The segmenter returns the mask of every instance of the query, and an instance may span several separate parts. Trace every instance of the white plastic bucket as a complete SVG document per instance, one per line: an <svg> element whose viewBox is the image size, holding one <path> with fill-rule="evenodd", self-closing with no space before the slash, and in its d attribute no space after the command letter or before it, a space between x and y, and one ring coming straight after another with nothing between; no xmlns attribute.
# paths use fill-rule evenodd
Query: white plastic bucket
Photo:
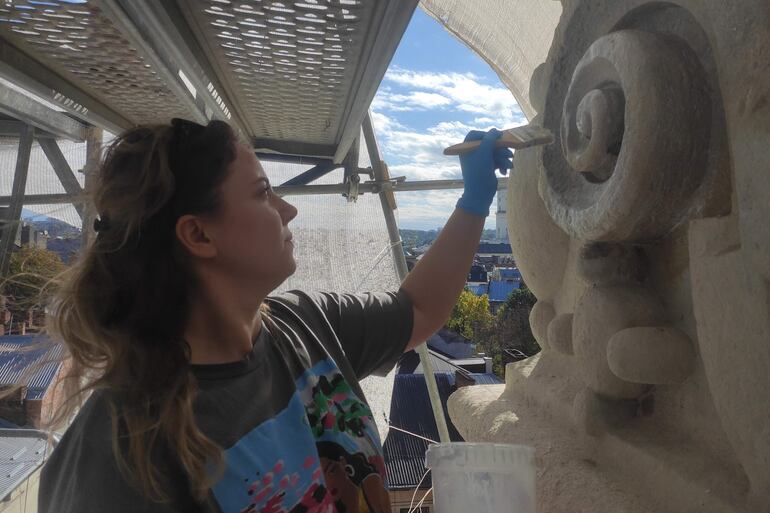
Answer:
<svg viewBox="0 0 770 513"><path fill-rule="evenodd" d="M430 445L426 455L426 466L431 469L433 488L435 513L535 513L535 477L534 448L528 446L490 443L470 443L455 442Z"/></svg>

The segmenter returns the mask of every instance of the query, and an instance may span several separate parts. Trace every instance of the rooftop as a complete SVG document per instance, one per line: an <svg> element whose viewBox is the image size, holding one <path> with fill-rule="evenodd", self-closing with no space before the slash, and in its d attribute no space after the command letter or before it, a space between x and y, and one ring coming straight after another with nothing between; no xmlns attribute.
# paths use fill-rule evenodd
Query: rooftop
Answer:
<svg viewBox="0 0 770 513"><path fill-rule="evenodd" d="M389 420L391 427L383 445L386 464L388 485L390 489L411 489L417 486L425 473L425 453L430 443L427 439L438 442L439 438L438 430L432 412L424 377L420 374L398 374L395 379ZM464 441L450 419L446 407L448 397L456 390L454 372L435 372L438 389L447 423L451 441ZM480 373L469 373L477 385L498 384L503 383L495 375ZM430 474L422 482L420 489L427 489L432 486Z"/></svg>
<svg viewBox="0 0 770 513"><path fill-rule="evenodd" d="M502 281L490 281L489 285L488 294L490 302L504 302L513 291L520 288L520 282Z"/></svg>
<svg viewBox="0 0 770 513"><path fill-rule="evenodd" d="M64 348L59 344L52 344L47 337L39 335L7 335L0 337L0 387L16 385L25 377L25 373L32 372L27 381L27 399L42 399L57 373L61 365L60 359ZM36 365L41 365L39 369L35 369ZM41 347L34 347L40 342Z"/></svg>
<svg viewBox="0 0 770 513"><path fill-rule="evenodd" d="M477 252L479 254L511 254L512 252L510 244L504 243L480 243Z"/></svg>
<svg viewBox="0 0 770 513"><path fill-rule="evenodd" d="M466 375L466 377L470 377L471 372L484 367L485 363L484 359L474 357L458 359L454 359L442 354L435 350L429 348L429 352L434 373L439 372L444 372L453 374L459 372ZM397 374L417 374L422 375L424 372L419 356L416 351L412 350L403 354L398 361Z"/></svg>
<svg viewBox="0 0 770 513"><path fill-rule="evenodd" d="M0 502L5 500L11 492L28 478L45 460L48 443L46 435L41 431L22 429L0 429Z"/></svg>
<svg viewBox="0 0 770 513"><path fill-rule="evenodd" d="M395 379L389 420L391 427L383 445L387 475L387 482L389 489L407 489L416 487L426 471L425 464L425 455L429 442L420 436L438 442L439 436L432 410L424 376L420 374L398 374ZM446 407L447 398L454 390L454 377L452 373L436 372L435 376L450 435L451 441L464 441L450 420ZM426 489L432 487L429 474L419 487ZM407 431L420 437L400 431L398 429Z"/></svg>
<svg viewBox="0 0 770 513"><path fill-rule="evenodd" d="M501 279L521 279L521 274L518 268L510 267L500 267L498 269Z"/></svg>

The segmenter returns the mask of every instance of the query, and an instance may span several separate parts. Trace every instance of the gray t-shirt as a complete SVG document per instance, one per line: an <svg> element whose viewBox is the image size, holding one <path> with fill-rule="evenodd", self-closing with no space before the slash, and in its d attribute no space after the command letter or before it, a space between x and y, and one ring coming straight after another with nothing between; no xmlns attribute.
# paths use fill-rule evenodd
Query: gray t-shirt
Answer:
<svg viewBox="0 0 770 513"><path fill-rule="evenodd" d="M347 295L326 293L308 294L295 291L267 299L274 326L263 326L250 354L241 362L192 366L199 385L194 408L198 425L205 434L223 447L226 470L221 479L211 488L207 503L202 507L191 502L188 483L169 448L161 446L153 456L166 480L173 505L150 502L128 485L118 470L112 450L109 410L102 394L96 392L81 409L43 469L39 497L39 513L128 512L133 513L183 511L227 512L350 513L391 511L384 485L384 460L375 422L357 381L371 373L385 373L392 368L411 336L413 321L412 304L402 292Z"/></svg>

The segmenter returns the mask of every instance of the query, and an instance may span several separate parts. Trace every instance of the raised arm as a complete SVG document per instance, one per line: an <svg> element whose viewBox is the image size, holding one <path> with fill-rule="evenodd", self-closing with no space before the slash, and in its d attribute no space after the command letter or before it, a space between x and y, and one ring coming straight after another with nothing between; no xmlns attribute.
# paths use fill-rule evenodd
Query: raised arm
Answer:
<svg viewBox="0 0 770 513"><path fill-rule="evenodd" d="M482 233L486 217L497 189L497 178L494 171L499 168L504 175L511 166L512 152L506 148L494 149L494 143L501 133L494 129L487 132L472 131L466 137L466 141L482 139L482 143L476 150L460 156L460 160L465 188L455 210L434 243L403 282L402 289L412 301L414 310L414 326L407 350L414 348L436 332L447 320L462 290Z"/></svg>

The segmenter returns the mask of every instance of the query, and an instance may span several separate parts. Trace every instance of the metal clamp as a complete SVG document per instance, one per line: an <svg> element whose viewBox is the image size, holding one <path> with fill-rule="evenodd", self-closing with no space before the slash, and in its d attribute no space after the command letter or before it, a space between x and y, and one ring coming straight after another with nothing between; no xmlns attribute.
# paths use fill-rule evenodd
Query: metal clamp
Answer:
<svg viewBox="0 0 770 513"><path fill-rule="evenodd" d="M356 174L351 174L346 178L345 183L347 187L347 192L343 193L343 196L347 198L348 203L355 202L357 201L359 195L360 175Z"/></svg>

